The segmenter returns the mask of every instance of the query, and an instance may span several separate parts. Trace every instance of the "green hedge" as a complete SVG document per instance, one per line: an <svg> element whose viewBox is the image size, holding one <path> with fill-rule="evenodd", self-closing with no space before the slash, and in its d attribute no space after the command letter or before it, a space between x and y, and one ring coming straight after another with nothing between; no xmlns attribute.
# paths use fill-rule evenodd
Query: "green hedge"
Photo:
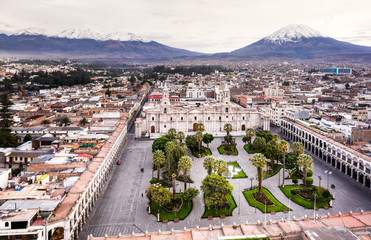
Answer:
<svg viewBox="0 0 371 240"><path fill-rule="evenodd" d="M296 194L294 196L291 191L294 189L302 189L304 185L287 185L283 187L281 186L279 187L282 192L289 198L294 202L299 205L309 209L313 209L314 207L314 201L305 199ZM317 197L316 198L316 207L320 208L329 207L329 202L331 198L323 198L322 193L327 189L325 189L321 187L311 186L306 187L309 188L316 188L318 193Z"/></svg>
<svg viewBox="0 0 371 240"><path fill-rule="evenodd" d="M227 195L227 198L230 204L230 207L227 209L223 209L216 212L214 208L211 206L206 206L206 203L205 206L205 211L202 217L203 218L208 218L208 216L219 217L222 215L228 216L232 216L232 213L233 211L237 206L232 195Z"/></svg>
<svg viewBox="0 0 371 240"><path fill-rule="evenodd" d="M205 147L202 147L200 152L202 153L200 154L198 154L198 148L196 149L191 150L193 155L198 158L206 156L208 156L212 155L212 153L210 149Z"/></svg>
<svg viewBox="0 0 371 240"><path fill-rule="evenodd" d="M172 221L176 218L178 218L181 220L185 219L190 213L192 211L193 205L192 201L188 202L183 201L182 207L181 207L177 213L173 212L168 212L163 208L161 206L160 211L160 221L166 220L171 221ZM157 218L158 206L154 201L151 201L150 204L151 210L151 214L155 215ZM179 198L183 198L183 194L182 193L180 194L176 194L176 197Z"/></svg>
<svg viewBox="0 0 371 240"><path fill-rule="evenodd" d="M250 154L259 153L261 152L254 149L251 147L251 150L249 144L245 144L244 147L243 147L246 152Z"/></svg>
<svg viewBox="0 0 371 240"><path fill-rule="evenodd" d="M233 155L233 151L232 149L232 151L228 151L224 150L224 147L226 146L222 145L217 148L219 153L223 155ZM235 149L233 145L232 148L234 148L235 151L234 152L235 154L234 155L237 156L238 156L238 151L236 147Z"/></svg>
<svg viewBox="0 0 371 240"><path fill-rule="evenodd" d="M262 188L262 190L265 194L275 205L273 206L267 206L267 213L269 213L273 211L276 212L281 212L284 210L291 210L276 199L266 188ZM254 189L248 191L244 191L243 193L246 199L251 207L255 207L261 211L263 214L265 211L265 206L264 204L257 201L255 199L252 194L257 191L258 191L258 188L254 188Z"/></svg>

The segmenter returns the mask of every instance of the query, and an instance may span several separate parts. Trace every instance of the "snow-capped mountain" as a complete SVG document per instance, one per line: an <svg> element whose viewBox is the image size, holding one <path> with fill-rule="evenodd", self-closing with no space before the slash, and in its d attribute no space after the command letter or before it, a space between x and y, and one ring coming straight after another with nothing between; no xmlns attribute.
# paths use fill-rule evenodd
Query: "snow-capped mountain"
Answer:
<svg viewBox="0 0 371 240"><path fill-rule="evenodd" d="M268 41L279 44L282 44L286 42L296 42L301 39L304 38L325 37L327 36L323 35L319 32L305 25L292 24L287 26L283 27L275 32L264 38L265 41Z"/></svg>
<svg viewBox="0 0 371 240"><path fill-rule="evenodd" d="M150 42L150 40L148 40L142 37L136 35L132 33L121 32L107 33L103 33L95 32L89 29L85 28L70 28L72 29L67 29L58 34L53 36L54 37L60 38L77 39L93 39L99 41L106 41L110 40L123 41L133 41Z"/></svg>
<svg viewBox="0 0 371 240"><path fill-rule="evenodd" d="M27 28L17 32L14 34L13 35L42 35L46 35L46 31L44 29L33 27L29 27L31 28Z"/></svg>
<svg viewBox="0 0 371 240"><path fill-rule="evenodd" d="M314 58L344 54L358 54L371 53L371 47L362 46L340 41L326 36L305 25L288 25L260 40L254 43L231 52L231 55L236 56L257 56L266 58L269 57L281 58L279 57L301 58L303 59Z"/></svg>

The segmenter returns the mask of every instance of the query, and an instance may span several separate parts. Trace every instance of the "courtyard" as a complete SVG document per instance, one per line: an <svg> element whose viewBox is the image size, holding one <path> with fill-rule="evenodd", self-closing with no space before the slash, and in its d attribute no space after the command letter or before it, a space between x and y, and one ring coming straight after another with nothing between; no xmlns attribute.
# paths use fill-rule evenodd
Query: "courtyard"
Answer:
<svg viewBox="0 0 371 240"><path fill-rule="evenodd" d="M209 146L213 157L222 159L227 162L237 162L247 177L243 178L231 178L227 180L234 186L232 195L237 205L230 217L209 219L202 217L205 210L202 192L193 201L193 209L186 219L176 222L158 222L156 217L148 213L147 209L149 200L145 197L145 191L150 184L150 180L157 175L152 169L152 140L134 140L133 134L128 134L128 140L119 157L122 161L121 165L115 166L105 190L99 197L98 202L91 213L87 224L83 227L83 231L80 236L82 240L88 235L98 236L126 234L144 232L164 231L174 229L194 228L198 226L221 225L230 225L236 223L254 222L268 220L278 220L288 218L300 218L305 216L313 216L313 209L307 209L290 201L278 187L282 172L262 181L264 186L278 201L293 210L288 212L265 213L249 205L244 196L242 191L258 185L256 168L252 166L250 159L253 155L246 152L243 147L242 137L236 137L238 156L230 155L220 155L217 149L221 143L221 138L216 138ZM331 194L335 197L332 208L315 210L315 214L322 215L353 211L371 211L371 193L369 189L356 182L312 155L314 164L313 171L313 185L319 185L319 176L322 177L321 185L327 187L327 176L324 170L331 170L330 183L335 185L336 189L330 189ZM188 156L192 157L193 167L190 172L190 177L194 182L187 186L199 189L202 181L208 173L203 167L203 158L195 158L187 148ZM183 182L177 182L177 192L183 191ZM285 184L292 184L291 180L285 180ZM278 132L278 128L272 128L273 133Z"/></svg>

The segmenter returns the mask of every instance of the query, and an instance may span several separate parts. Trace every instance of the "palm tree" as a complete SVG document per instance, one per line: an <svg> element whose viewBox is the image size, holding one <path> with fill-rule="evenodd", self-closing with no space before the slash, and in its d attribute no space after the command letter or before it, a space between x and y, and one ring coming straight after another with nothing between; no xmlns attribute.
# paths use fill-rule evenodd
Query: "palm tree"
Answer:
<svg viewBox="0 0 371 240"><path fill-rule="evenodd" d="M232 142L234 147L233 151L233 155L237 154L236 153L236 138L232 138Z"/></svg>
<svg viewBox="0 0 371 240"><path fill-rule="evenodd" d="M224 160L220 159L216 159L214 165L215 172L220 176L221 176L228 170L228 166L226 162Z"/></svg>
<svg viewBox="0 0 371 240"><path fill-rule="evenodd" d="M304 148L303 144L300 142L296 142L292 144L292 150L294 154L298 157L299 155L303 154L305 149Z"/></svg>
<svg viewBox="0 0 371 240"><path fill-rule="evenodd" d="M233 129L231 124L230 123L226 123L224 126L224 130L227 134L227 142L229 146L230 144L230 131L231 133Z"/></svg>
<svg viewBox="0 0 371 240"><path fill-rule="evenodd" d="M213 157L209 156L208 156L206 157L205 158L203 163L203 167L208 171L208 175L211 175L212 173L212 171L215 167L215 159Z"/></svg>
<svg viewBox="0 0 371 240"><path fill-rule="evenodd" d="M283 156L282 155L283 161L283 173L282 184L284 187L285 171L285 154L289 149L290 146L289 143L284 140L282 140L279 145L280 151L282 152Z"/></svg>
<svg viewBox="0 0 371 240"><path fill-rule="evenodd" d="M66 117L62 119L61 123L63 126L63 123L65 127L66 126L71 123L70 119L67 117Z"/></svg>
<svg viewBox="0 0 371 240"><path fill-rule="evenodd" d="M185 136L184 132L180 131L177 133L177 138L180 142L181 144L185 138Z"/></svg>
<svg viewBox="0 0 371 240"><path fill-rule="evenodd" d="M263 191L262 190L263 171L263 168L265 168L267 164L267 162L266 158L263 154L259 153L255 154L254 154L252 159L252 165L257 168L258 175L259 187L259 192Z"/></svg>
<svg viewBox="0 0 371 240"><path fill-rule="evenodd" d="M161 181L160 180L160 168L165 162L165 155L163 151L161 150L157 150L153 153L152 160L153 158L153 163L156 167L157 165L157 182Z"/></svg>
<svg viewBox="0 0 371 240"><path fill-rule="evenodd" d="M308 155L304 154L300 154L297 160L297 163L298 167L302 167L303 171L303 178L304 190L306 187L307 169L311 169L313 166L313 162L312 158Z"/></svg>
<svg viewBox="0 0 371 240"><path fill-rule="evenodd" d="M199 131L204 132L205 130L205 125L202 123L197 123L197 131Z"/></svg>
<svg viewBox="0 0 371 240"><path fill-rule="evenodd" d="M174 128L170 128L168 131L167 135L170 137L168 138L175 139L177 135L176 134L176 129Z"/></svg>
<svg viewBox="0 0 371 240"><path fill-rule="evenodd" d="M88 125L88 122L86 118L85 117L81 119L79 123L80 125L85 126L87 123Z"/></svg>
<svg viewBox="0 0 371 240"><path fill-rule="evenodd" d="M256 133L256 132L253 128L249 128L247 129L246 130L246 136L248 137L249 141L249 147L251 150L251 145L252 137L254 137Z"/></svg>
<svg viewBox="0 0 371 240"><path fill-rule="evenodd" d="M175 201L176 189L176 174L174 173L172 174L172 178L173 192L173 198Z"/></svg>
<svg viewBox="0 0 371 240"><path fill-rule="evenodd" d="M273 134L272 136L272 140L273 140L277 142L279 141L280 137L278 134Z"/></svg>
<svg viewBox="0 0 371 240"><path fill-rule="evenodd" d="M189 170L191 169L193 165L192 162L191 158L188 156L182 156L179 161L178 164L178 166L179 170L183 172L184 180L184 190L188 189L187 188L187 179Z"/></svg>
<svg viewBox="0 0 371 240"><path fill-rule="evenodd" d="M198 142L198 150L199 150L198 152L200 156L200 151L202 143L203 137L203 135L201 131L197 131L195 135L194 136L195 138Z"/></svg>

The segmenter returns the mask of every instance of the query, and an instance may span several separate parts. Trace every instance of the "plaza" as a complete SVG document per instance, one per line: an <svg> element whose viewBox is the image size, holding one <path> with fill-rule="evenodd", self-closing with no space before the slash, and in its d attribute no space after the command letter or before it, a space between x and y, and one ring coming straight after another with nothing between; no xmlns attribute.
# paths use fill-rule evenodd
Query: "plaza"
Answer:
<svg viewBox="0 0 371 240"><path fill-rule="evenodd" d="M215 158L220 158L228 162L236 161L249 178L228 179L234 188L233 195L237 207L233 212L233 216L224 218L201 219L205 209L202 192L193 201L193 210L186 219L179 222L170 222L166 223L158 222L156 217L148 213L147 209L149 200L145 196L145 190L150 185L149 181L157 174L152 169L152 140L135 140L133 133L128 133L128 141L118 157L122 160L121 165L115 166L105 189L100 196L90 216L81 233L81 239L91 234L95 236L111 236L124 234L165 231L188 228L205 227L211 225L231 225L235 223L258 222L291 218L300 218L306 216L313 216L313 209L307 209L290 201L278 187L280 173L263 181L263 187L267 188L281 203L293 210L287 213L280 212L275 214L267 213L266 215L248 204L241 191L251 186L250 178L257 176L256 168L251 165L252 154L248 154L243 148L242 137L236 137L239 156L225 155L220 155L217 150L222 138L216 138L209 146ZM371 193L368 188L347 177L339 171L313 156L313 175L314 185L320 185L318 176L322 177L321 186L327 186L327 179L326 170L331 170L330 183L337 187L329 190L335 197L332 208L315 210L315 214L322 215L371 210ZM187 148L187 153L193 160L193 167L190 173L190 177L195 182L189 185L198 188L208 172L203 167L203 158L195 158ZM183 182L177 182L177 192L183 191ZM256 186L258 182L254 179L251 185ZM286 180L285 184L292 184L291 180ZM271 130L279 132L279 128Z"/></svg>

